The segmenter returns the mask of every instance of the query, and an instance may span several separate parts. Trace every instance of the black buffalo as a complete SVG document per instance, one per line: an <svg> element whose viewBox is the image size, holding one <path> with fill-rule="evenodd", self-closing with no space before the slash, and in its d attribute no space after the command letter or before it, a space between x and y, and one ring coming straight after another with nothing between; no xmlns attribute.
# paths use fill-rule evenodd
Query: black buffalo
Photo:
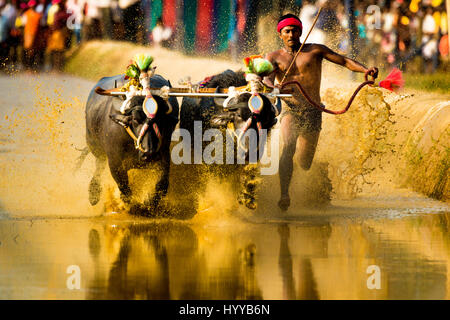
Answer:
<svg viewBox="0 0 450 320"><path fill-rule="evenodd" d="M171 136L178 121L178 115L179 107L176 98L169 98L169 104L159 96L154 96L158 106L158 110L154 119L150 121L141 107L145 97L133 97L131 102L132 108L123 116L119 110L124 98L100 95L95 92L95 88L100 87L104 89L109 89L123 85L125 81L123 75L104 77L95 85L88 98L85 111L86 121L86 138L88 149L96 157L96 169L89 186L89 200L92 205L97 204L100 198L101 190L100 176L108 161L111 174L117 184L121 194L121 199L126 203L130 203L132 194L129 184L128 171L135 168L146 168L151 163L160 162L162 169L161 177L157 183L154 195L148 198L145 203L147 207L153 208L157 206L162 197L166 195L169 186L170 148ZM136 149L134 141L123 127L128 126L137 138L145 122L150 125L142 140L140 150ZM159 89L163 86L170 86L169 82L159 75L155 75L151 79L150 87ZM160 137L156 133L159 129ZM156 123L157 127L152 124Z"/></svg>
<svg viewBox="0 0 450 320"><path fill-rule="evenodd" d="M253 130L256 134L257 142L253 144L253 150L246 139L241 140L246 142L242 149L245 155L245 164L239 165L236 158L233 165L218 165L214 166L215 172L230 177L230 172L240 183L239 202L252 209L256 208L256 189L258 182L257 176L258 166L249 164L249 160L252 160L251 153L258 155L262 154L265 139L259 139L263 136L259 135L260 129L265 129L269 131L277 121L276 117L281 107L279 103L274 106L266 96L260 95L263 102L263 107L260 113L257 114L251 111L247 104L251 94L245 93L239 97L239 103L236 105L225 110L222 104L223 100L215 99L207 97L199 99L188 98L188 97L183 98L180 113L180 128L188 130L193 138L194 126L194 121L202 121L202 131L212 128L219 128L224 132L227 127L232 124L237 132L242 132L245 127L246 132ZM207 88L228 88L231 86L238 87L247 85L244 72L235 72L227 70L212 77L203 85ZM238 141L238 135L234 138ZM234 142L239 145L237 141Z"/></svg>

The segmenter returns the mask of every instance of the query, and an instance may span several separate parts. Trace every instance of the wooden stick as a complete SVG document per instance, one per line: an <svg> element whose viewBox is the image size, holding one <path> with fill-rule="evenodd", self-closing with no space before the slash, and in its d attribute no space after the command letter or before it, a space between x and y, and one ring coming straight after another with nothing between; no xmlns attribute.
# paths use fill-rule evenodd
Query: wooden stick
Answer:
<svg viewBox="0 0 450 320"><path fill-rule="evenodd" d="M297 57L299 53L302 49L315 25L321 12L322 8L320 8L310 29L305 39L301 45L299 49L293 58L281 81L280 85L282 85L284 82Z"/></svg>

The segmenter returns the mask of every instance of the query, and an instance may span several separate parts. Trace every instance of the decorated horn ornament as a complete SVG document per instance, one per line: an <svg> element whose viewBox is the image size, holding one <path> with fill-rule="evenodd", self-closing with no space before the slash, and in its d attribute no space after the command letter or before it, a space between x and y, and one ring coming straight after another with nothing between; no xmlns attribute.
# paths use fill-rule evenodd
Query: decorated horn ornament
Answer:
<svg viewBox="0 0 450 320"><path fill-rule="evenodd" d="M169 100L167 100L168 110L166 113L167 114L171 114L173 110L173 108Z"/></svg>
<svg viewBox="0 0 450 320"><path fill-rule="evenodd" d="M167 109L166 114L170 114L172 112L173 108L169 100L170 92L170 87L168 86L163 86L157 91L159 91L157 95L162 98L166 102L168 106L168 111Z"/></svg>

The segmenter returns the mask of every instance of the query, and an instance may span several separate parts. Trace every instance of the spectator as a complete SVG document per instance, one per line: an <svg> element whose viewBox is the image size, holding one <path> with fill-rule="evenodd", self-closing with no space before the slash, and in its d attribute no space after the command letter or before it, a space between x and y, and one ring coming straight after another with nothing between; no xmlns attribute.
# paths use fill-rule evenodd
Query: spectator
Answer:
<svg viewBox="0 0 450 320"><path fill-rule="evenodd" d="M150 38L158 46L169 46L175 32L175 23L185 8L174 8L176 1L130 0L67 0L67 10L71 15L67 22L68 28L50 30L49 25L53 25L56 15L60 10L60 5L50 0L0 0L0 64L9 61L20 68L22 63L28 68L38 69L44 62L44 47L49 48L55 68L60 68L61 52L70 46L70 33L74 32L77 43L95 38L124 40L146 43ZM343 0L305 0L296 2L303 3L299 16L302 21L304 30L301 37L302 43L311 27L319 7L323 8L316 27L312 29L308 42L327 44L343 54L349 54L351 39L362 56L374 64L386 62L388 66L404 68L415 56L421 56L425 72L435 72L440 62L448 53L448 22L444 3L440 0L367 0L355 1L354 18L357 38L352 40L348 29L350 20ZM255 45L243 45L247 38L248 27L253 30L257 19L256 11L250 8L258 2L255 0L234 0L236 6L231 12L231 22L238 24L227 31L234 34L232 28L237 28L240 35L238 43L250 49ZM378 11L373 10L383 3L380 28ZM167 20L172 29L165 27L161 20L161 15ZM229 47L237 41L234 37L229 37L227 41ZM61 34L67 43L60 49ZM148 27L157 24L148 36ZM211 37L212 46L217 43L215 37ZM278 3L277 9L283 8L285 4ZM35 22L40 15L39 23ZM196 42L200 38L197 33ZM25 57L20 56L24 51ZM50 32L52 37L49 41Z"/></svg>
<svg viewBox="0 0 450 320"><path fill-rule="evenodd" d="M25 66L28 70L32 70L36 71L40 67L38 64L37 53L39 49L38 37L40 29L40 20L42 15L35 11L37 3L36 0L30 0L28 3L28 8L23 15L22 22L24 26L23 41L24 52L25 62Z"/></svg>
<svg viewBox="0 0 450 320"><path fill-rule="evenodd" d="M381 29L381 12L371 11L371 13L365 15L364 21L367 26L367 56L369 61L372 61L368 64L375 65L380 65L381 61L380 60L381 40L382 42L383 33Z"/></svg>
<svg viewBox="0 0 450 320"><path fill-rule="evenodd" d="M71 16L69 19L68 23L69 25L72 29L75 35L76 43L80 45L81 39L81 34L83 18L83 12L82 1L80 0L68 0L67 3L67 11Z"/></svg>
<svg viewBox="0 0 450 320"><path fill-rule="evenodd" d="M426 9L426 13L423 21L422 28L423 36L432 36L435 34L437 26L436 25L435 20L433 17L433 11L432 7L427 7Z"/></svg>
<svg viewBox="0 0 450 320"><path fill-rule="evenodd" d="M13 8L11 16L11 29L9 35L9 41L8 41L10 49L9 50L9 60L11 64L11 69L15 68L20 69L20 63L22 60L20 56L20 52L19 48L22 44L23 27L21 21L21 16L24 11L24 6L23 8L18 0L12 0L11 4Z"/></svg>
<svg viewBox="0 0 450 320"><path fill-rule="evenodd" d="M335 11L336 7L336 0L320 0L320 5L322 5L322 11L317 22L317 28L322 31L325 35L325 44L334 48L337 47L339 31L339 22Z"/></svg>
<svg viewBox="0 0 450 320"><path fill-rule="evenodd" d="M358 31L357 46L359 49L359 54L363 56L367 56L367 52L366 49L368 48L367 29L362 12L363 11L357 11L355 12L356 18L356 26Z"/></svg>
<svg viewBox="0 0 450 320"><path fill-rule="evenodd" d="M164 27L163 22L161 18L159 18L157 22L155 27L153 28L152 33L153 43L158 47L162 45L162 46L167 47L169 46L169 42L172 35L172 29L168 27Z"/></svg>
<svg viewBox="0 0 450 320"><path fill-rule="evenodd" d="M122 11L120 7L119 8L118 0L113 0L112 3L111 7L111 11L113 26L113 39L118 40L123 40L124 38L124 33L125 33L123 24Z"/></svg>
<svg viewBox="0 0 450 320"><path fill-rule="evenodd" d="M41 15L39 22L39 28L35 46L36 50L36 54L35 58L36 64L40 69L44 66L45 56L45 51L49 34L49 31L47 21L47 15L46 8L48 4L48 0L39 0L35 10Z"/></svg>
<svg viewBox="0 0 450 320"><path fill-rule="evenodd" d="M440 41L439 44L439 51L442 57L444 58L448 58L449 54L449 38L447 33L446 35L442 36Z"/></svg>
<svg viewBox="0 0 450 320"><path fill-rule="evenodd" d="M96 5L99 10L100 22L102 34L102 38L105 39L112 39L112 27L113 29L112 22L113 24L111 12L112 1L110 0L97 0L97 1Z"/></svg>
<svg viewBox="0 0 450 320"><path fill-rule="evenodd" d="M84 17L82 31L82 39L87 41L93 39L101 37L101 31L100 12L96 0L84 0L83 5L83 11Z"/></svg>
<svg viewBox="0 0 450 320"><path fill-rule="evenodd" d="M66 49L66 42L68 33L67 26L67 20L70 15L66 11L65 7L65 3L61 0L53 0L53 4L57 6L57 10L54 14L52 18L50 26L51 34L48 43L47 49L50 55L52 68L53 69L58 71L62 71L64 63L64 52Z"/></svg>
<svg viewBox="0 0 450 320"><path fill-rule="evenodd" d="M407 57L410 52L411 48L411 33L410 18L406 9L403 6L398 9L397 24L397 51L398 55L397 60L403 62L405 62ZM401 67L404 71L406 67L404 63L402 63Z"/></svg>
<svg viewBox="0 0 450 320"><path fill-rule="evenodd" d="M15 20L16 11L15 7L9 2L11 1L6 2L2 0L0 3L0 69L5 68L8 62L10 45L10 33L13 27Z"/></svg>
<svg viewBox="0 0 450 320"><path fill-rule="evenodd" d="M432 73L436 70L438 62L438 38L437 31L438 27L433 16L433 10L431 6L426 8L426 13L423 21L422 28L422 54L424 61L424 72L428 73Z"/></svg>
<svg viewBox="0 0 450 320"><path fill-rule="evenodd" d="M381 42L381 51L383 56L383 60L387 62L388 66L393 67L395 64L395 58L394 53L396 45L396 35L394 31L394 26L395 16L393 13L393 9L385 8L382 17L383 26L382 28L383 32L383 36Z"/></svg>
<svg viewBox="0 0 450 320"><path fill-rule="evenodd" d="M138 32L144 32L143 24L141 22L143 15L141 9L140 0L119 0L119 6L122 10L122 15L125 31L125 39L132 42L136 42Z"/></svg>
<svg viewBox="0 0 450 320"><path fill-rule="evenodd" d="M438 36L436 35L432 35L434 36L429 37L427 41L424 44L422 48L422 55L424 59L424 71L427 73L434 73L437 67L438 57Z"/></svg>
<svg viewBox="0 0 450 320"><path fill-rule="evenodd" d="M303 26L303 30L307 30L309 31L312 25L316 15L318 11L317 7L313 5L311 1L306 0L303 5L300 13L299 17L302 22ZM314 28L311 33L307 41L311 43L316 43L325 44L325 35L322 30L318 29L319 28ZM303 42L308 32L303 32L300 39Z"/></svg>

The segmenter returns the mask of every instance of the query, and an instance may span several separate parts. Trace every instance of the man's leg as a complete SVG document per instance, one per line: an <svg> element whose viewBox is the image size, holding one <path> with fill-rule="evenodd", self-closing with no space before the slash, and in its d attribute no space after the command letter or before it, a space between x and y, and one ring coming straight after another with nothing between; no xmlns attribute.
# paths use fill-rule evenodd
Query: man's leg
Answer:
<svg viewBox="0 0 450 320"><path fill-rule="evenodd" d="M297 140L298 156L299 165L305 170L309 170L312 164L316 149L320 133L320 131L315 131L307 133L303 133L299 135Z"/></svg>
<svg viewBox="0 0 450 320"><path fill-rule="evenodd" d="M293 169L293 159L296 149L297 138L299 133L296 125L296 121L295 117L291 114L286 114L281 121L281 127L283 143L283 148L282 153L280 159L280 167L279 171L280 183L281 195L280 199L278 203L279 207L283 210L287 210L290 205L289 188L290 182L292 177Z"/></svg>

